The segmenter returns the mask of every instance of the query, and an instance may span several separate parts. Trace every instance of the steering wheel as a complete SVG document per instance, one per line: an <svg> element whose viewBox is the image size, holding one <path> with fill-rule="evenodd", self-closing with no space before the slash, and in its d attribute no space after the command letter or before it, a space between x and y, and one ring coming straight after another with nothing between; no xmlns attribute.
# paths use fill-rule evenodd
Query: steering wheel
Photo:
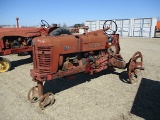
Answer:
<svg viewBox="0 0 160 120"><path fill-rule="evenodd" d="M47 24L49 23L44 20L41 20L43 26L47 28L51 27L49 26L51 25Z"/></svg>
<svg viewBox="0 0 160 120"><path fill-rule="evenodd" d="M111 31L111 34L115 34L117 30L117 25L115 21L111 20L106 20L103 25L103 29L106 34L109 34ZM109 29L107 31L106 28L109 27Z"/></svg>

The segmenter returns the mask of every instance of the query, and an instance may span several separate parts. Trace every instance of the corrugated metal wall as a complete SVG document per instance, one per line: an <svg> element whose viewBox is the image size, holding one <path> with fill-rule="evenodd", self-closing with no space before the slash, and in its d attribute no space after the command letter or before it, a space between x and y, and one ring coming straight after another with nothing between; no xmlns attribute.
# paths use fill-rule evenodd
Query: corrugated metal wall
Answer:
<svg viewBox="0 0 160 120"><path fill-rule="evenodd" d="M152 38L150 37L155 37L155 28L157 21L157 19L155 18L137 18L135 19L113 19L117 24L118 27L117 32L120 36L125 37L148 37ZM105 21L106 20L97 20L95 21L85 21L85 26L89 26L89 31L100 30L98 29L103 29L103 25ZM112 27L114 27L113 25Z"/></svg>

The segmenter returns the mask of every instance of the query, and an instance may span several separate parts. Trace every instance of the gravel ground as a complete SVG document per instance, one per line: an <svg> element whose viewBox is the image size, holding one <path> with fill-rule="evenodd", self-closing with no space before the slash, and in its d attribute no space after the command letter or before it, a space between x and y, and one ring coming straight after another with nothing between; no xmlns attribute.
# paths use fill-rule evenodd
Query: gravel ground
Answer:
<svg viewBox="0 0 160 120"><path fill-rule="evenodd" d="M141 120L145 119L152 120L156 120L160 119L160 63L159 65L160 57L159 51L160 49L160 38L120 38L121 54L126 62L130 61L129 60L136 51L141 51L143 55L144 61L144 65L145 69L142 73L143 79L136 84L129 84L122 81L122 79L127 79L126 70L120 70L118 69L113 73L106 71L90 76L87 74L78 74L75 78L71 80L62 78L50 81L45 83L45 90L43 91L50 92L48 91L55 93L56 100L54 104L44 110L41 110L38 105L38 103L31 103L27 100L27 96L29 89L37 84L32 81L29 72L32 67L32 61L28 56L24 56L10 55L5 57L10 59L12 62L13 68L11 71L4 73L0 73L0 115L0 120Z"/></svg>

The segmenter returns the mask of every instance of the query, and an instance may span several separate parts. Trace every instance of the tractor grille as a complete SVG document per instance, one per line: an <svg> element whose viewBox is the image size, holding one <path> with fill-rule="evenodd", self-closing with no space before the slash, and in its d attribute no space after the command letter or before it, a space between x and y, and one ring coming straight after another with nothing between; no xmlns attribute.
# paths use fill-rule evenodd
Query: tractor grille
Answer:
<svg viewBox="0 0 160 120"><path fill-rule="evenodd" d="M49 47L38 47L37 50L38 56L37 54L38 61L38 65L40 75L41 74L46 73L50 73L51 63L51 59L52 47L48 46Z"/></svg>
<svg viewBox="0 0 160 120"><path fill-rule="evenodd" d="M51 56L52 55L43 55L43 58L42 55L38 54L39 66L40 67L50 67L50 66L51 58L50 60Z"/></svg>

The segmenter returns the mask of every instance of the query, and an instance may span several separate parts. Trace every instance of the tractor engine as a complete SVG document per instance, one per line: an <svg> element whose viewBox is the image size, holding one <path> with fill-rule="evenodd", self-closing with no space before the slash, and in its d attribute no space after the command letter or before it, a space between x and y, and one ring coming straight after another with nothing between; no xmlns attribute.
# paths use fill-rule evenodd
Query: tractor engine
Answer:
<svg viewBox="0 0 160 120"><path fill-rule="evenodd" d="M77 73L82 72L90 72L88 73L92 74L95 72L100 72L100 71L105 69L109 66L112 66L120 68L124 68L126 66L125 65L124 61L117 61L117 58L119 58L119 56L114 56L120 51L119 42L119 38L118 34L116 34L112 35L113 39L112 41L108 41L108 36L102 31L104 30L100 30L95 32L91 32L87 34L77 35L70 35L54 36L56 37L51 36L37 37L33 40L32 44L33 48L33 56L34 68L31 72L31 76L35 79L40 81L44 81L53 79L66 76Z"/></svg>

